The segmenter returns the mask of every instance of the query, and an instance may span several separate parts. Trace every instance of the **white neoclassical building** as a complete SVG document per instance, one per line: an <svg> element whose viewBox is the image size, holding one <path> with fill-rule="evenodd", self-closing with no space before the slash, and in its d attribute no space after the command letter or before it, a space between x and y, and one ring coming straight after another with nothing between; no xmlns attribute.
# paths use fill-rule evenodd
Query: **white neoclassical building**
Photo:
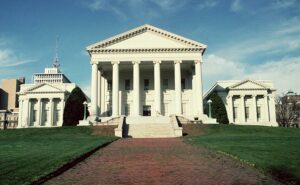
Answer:
<svg viewBox="0 0 300 185"><path fill-rule="evenodd" d="M89 46L88 45L87 50L90 56L90 63L92 67L91 92L91 114L90 119L93 123L96 117L104 120L108 117L113 117L126 116L128 123L134 117L139 118L140 122L151 118L156 121L158 117L168 117L171 115L183 116L187 119L195 120L200 120L204 122L216 122L203 114L202 73L202 57L207 46L203 44L146 24Z"/></svg>
<svg viewBox="0 0 300 185"><path fill-rule="evenodd" d="M253 125L274 126L278 126L276 121L275 102L274 100L276 91L272 82L267 80L248 80L237 80L217 81L213 87L206 93L204 97L204 101L207 102L211 94L215 92L220 96L224 103L226 108L228 117L229 123L233 124L244 125Z"/></svg>
<svg viewBox="0 0 300 185"><path fill-rule="evenodd" d="M33 84L25 84L21 85L20 92L18 93L19 97L19 111L18 128L39 127L53 127L62 126L63 122L63 114L65 103L71 91L76 87L76 83L71 83L68 79L59 69L58 59L56 58L54 65L50 68L45 68L45 73L38 73L33 75Z"/></svg>

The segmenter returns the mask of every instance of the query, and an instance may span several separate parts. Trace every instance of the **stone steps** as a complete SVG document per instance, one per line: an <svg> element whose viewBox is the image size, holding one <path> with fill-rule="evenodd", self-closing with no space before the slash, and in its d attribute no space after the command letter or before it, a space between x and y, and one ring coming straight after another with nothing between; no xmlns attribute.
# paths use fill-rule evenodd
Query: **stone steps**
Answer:
<svg viewBox="0 0 300 185"><path fill-rule="evenodd" d="M174 130L171 123L142 123L140 124L126 124L127 128L127 135L128 137L139 138L160 138L175 137L174 132Z"/></svg>

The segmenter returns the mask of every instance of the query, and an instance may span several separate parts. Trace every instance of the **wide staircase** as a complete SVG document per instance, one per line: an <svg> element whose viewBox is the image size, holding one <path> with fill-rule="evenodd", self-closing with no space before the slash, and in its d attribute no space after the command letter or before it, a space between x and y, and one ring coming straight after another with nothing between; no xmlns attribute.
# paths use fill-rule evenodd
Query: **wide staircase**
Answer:
<svg viewBox="0 0 300 185"><path fill-rule="evenodd" d="M178 126L175 116L173 117L175 118L169 117L165 117L161 116L163 117L126 117L123 124L123 137L144 138L161 138L178 137L182 136L182 128Z"/></svg>

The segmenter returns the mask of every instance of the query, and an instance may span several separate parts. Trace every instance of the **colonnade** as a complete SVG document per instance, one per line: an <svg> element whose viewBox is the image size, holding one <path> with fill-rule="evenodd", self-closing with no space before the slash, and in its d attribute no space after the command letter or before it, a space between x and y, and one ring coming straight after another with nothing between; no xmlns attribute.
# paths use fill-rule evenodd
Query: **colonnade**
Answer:
<svg viewBox="0 0 300 185"><path fill-rule="evenodd" d="M95 62L92 62L91 94L91 116L98 117L98 110L99 98L98 94L101 92L100 87L104 87L98 82L102 73L99 63ZM203 116L203 96L202 87L201 60L194 60L195 69L195 83L193 83L194 100L195 108L195 115ZM140 98L140 69L141 61L132 61L133 75L133 116L137 116L140 115L140 109L141 105ZM119 67L120 61L111 61L112 69L112 117L119 116ZM154 100L155 110L156 114L161 114L162 107L161 106L162 102L161 83L161 66L162 60L153 60L154 76ZM175 89L174 98L176 110L175 109L175 114L180 115L182 114L182 98L181 75L181 68L182 60L174 60L174 77Z"/></svg>

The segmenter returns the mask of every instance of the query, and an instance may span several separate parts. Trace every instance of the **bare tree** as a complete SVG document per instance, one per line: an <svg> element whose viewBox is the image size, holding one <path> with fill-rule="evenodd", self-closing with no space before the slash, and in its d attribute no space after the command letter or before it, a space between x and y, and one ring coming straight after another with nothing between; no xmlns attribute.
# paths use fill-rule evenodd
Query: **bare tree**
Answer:
<svg viewBox="0 0 300 185"><path fill-rule="evenodd" d="M290 99L289 97L285 96L277 96L275 101L276 103L276 115L279 126L286 127L291 127L295 125L298 125L297 122L299 119L299 115L300 117L299 111L297 111L297 103L295 99Z"/></svg>

